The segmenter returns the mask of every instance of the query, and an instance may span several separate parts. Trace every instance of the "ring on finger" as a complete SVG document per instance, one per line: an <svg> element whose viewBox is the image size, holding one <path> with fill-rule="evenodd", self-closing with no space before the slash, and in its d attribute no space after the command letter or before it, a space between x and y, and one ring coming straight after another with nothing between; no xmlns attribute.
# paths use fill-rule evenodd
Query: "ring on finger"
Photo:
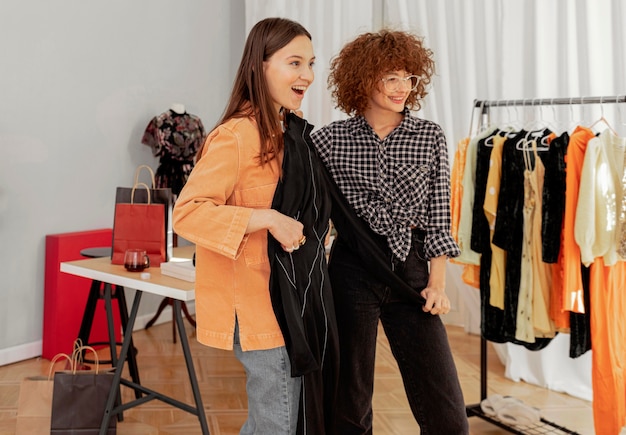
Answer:
<svg viewBox="0 0 626 435"><path fill-rule="evenodd" d="M306 236L303 235L301 239L298 242L299 246L303 246L306 242Z"/></svg>
<svg viewBox="0 0 626 435"><path fill-rule="evenodd" d="M300 246L292 246L292 250L298 250Z"/></svg>

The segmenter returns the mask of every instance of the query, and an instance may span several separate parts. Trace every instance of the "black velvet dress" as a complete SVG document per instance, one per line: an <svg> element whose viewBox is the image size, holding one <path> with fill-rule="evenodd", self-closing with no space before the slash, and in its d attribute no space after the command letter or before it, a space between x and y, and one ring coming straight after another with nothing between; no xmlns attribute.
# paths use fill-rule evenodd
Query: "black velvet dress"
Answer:
<svg viewBox="0 0 626 435"><path fill-rule="evenodd" d="M565 209L566 173L566 156L569 139L569 134L565 132L551 141L544 161L545 169L544 185L542 195L542 253L543 261L547 263L557 263L561 244L561 238L563 219ZM591 332L590 319L589 268L581 264L581 269L585 306L585 313L570 312L570 346L569 357L576 358L591 350Z"/></svg>
<svg viewBox="0 0 626 435"><path fill-rule="evenodd" d="M507 251L505 279L504 310L502 314L502 321L500 325L492 324L486 325L489 335L498 337L501 342L507 341L520 344L531 350L538 350L543 348L552 340L548 338L537 338L535 343L526 343L515 339L515 334L517 322L517 312L521 274L523 232L524 174L525 166L522 151L518 150L518 144L526 138L528 131L522 130L504 143L502 158L502 174L498 202L497 215L493 239L495 245ZM546 129L540 137L546 136L551 133ZM539 154L543 159L546 155Z"/></svg>
<svg viewBox="0 0 626 435"><path fill-rule="evenodd" d="M547 263L557 263L560 249L563 218L565 207L565 191L566 187L565 174L565 157L569 140L569 134L565 132L551 141L547 156L544 161L545 167L544 185L542 195L542 253L543 261Z"/></svg>

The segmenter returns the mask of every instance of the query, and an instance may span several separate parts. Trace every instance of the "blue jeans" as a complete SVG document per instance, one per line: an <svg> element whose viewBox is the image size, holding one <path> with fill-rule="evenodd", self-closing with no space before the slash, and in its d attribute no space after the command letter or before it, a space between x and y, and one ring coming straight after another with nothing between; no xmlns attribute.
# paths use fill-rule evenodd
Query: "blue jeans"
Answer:
<svg viewBox="0 0 626 435"><path fill-rule="evenodd" d="M393 353L399 367L410 407L423 435L463 435L469 433L464 401L445 328L439 316L423 312L421 306L409 301L370 275L350 249L342 243L340 234L332 249L329 266L329 271L335 300L340 342L340 369L335 432L342 435L372 434L372 402L376 343L379 320L381 322ZM429 275L427 261L423 259L423 240L414 238L409 256L405 262L396 262L395 271L412 287L421 290L427 285Z"/></svg>
<svg viewBox="0 0 626 435"><path fill-rule="evenodd" d="M285 347L264 350L242 351L239 341L239 334L238 323L235 327L234 349L235 355L245 368L246 374L246 390L248 398L248 417L240 431L240 435L292 435L296 433L300 397L301 383L301 377L290 377L290 361Z"/></svg>

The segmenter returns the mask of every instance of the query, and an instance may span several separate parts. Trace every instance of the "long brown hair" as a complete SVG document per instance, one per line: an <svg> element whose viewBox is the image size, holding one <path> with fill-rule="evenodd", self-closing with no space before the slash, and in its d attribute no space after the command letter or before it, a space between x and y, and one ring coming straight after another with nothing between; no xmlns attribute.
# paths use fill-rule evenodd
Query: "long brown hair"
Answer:
<svg viewBox="0 0 626 435"><path fill-rule="evenodd" d="M295 37L303 35L311 39L311 35L300 23L284 18L266 18L255 24L248 35L229 101L223 114L216 127L232 118L239 118L253 115L256 119L261 142L260 163L263 164L275 158L283 148L282 131L280 123L281 119L274 106L265 75L263 62L268 60L272 55L292 41ZM201 156L203 145L198 151L197 158Z"/></svg>

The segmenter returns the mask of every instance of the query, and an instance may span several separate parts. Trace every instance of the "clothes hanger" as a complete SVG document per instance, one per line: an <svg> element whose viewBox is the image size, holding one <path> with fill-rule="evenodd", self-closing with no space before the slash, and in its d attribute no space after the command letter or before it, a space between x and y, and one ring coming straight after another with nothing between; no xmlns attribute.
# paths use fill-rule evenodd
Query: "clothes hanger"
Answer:
<svg viewBox="0 0 626 435"><path fill-rule="evenodd" d="M514 105L515 115L515 119L512 124L514 126L515 134L516 134L523 130L523 126L522 117L520 113L520 106L518 105Z"/></svg>
<svg viewBox="0 0 626 435"><path fill-rule="evenodd" d="M481 103L479 117L478 121L479 129L478 133L485 131L490 128L491 124L491 122L490 111L488 110L486 115L484 111L485 104L485 100L484 99ZM484 118L486 118L486 122L484 122Z"/></svg>
<svg viewBox="0 0 626 435"><path fill-rule="evenodd" d="M554 129L553 131L556 133L561 134L564 130L567 130L563 128L563 122L559 118L556 107L556 104L554 104L554 97L551 101L551 105Z"/></svg>
<svg viewBox="0 0 626 435"><path fill-rule="evenodd" d="M572 134L579 124L575 119L574 114L573 101L573 97L570 97L569 106L569 118L566 129L569 133L570 134Z"/></svg>
<svg viewBox="0 0 626 435"><path fill-rule="evenodd" d="M533 145L534 141L538 152L550 149L546 139L545 134L546 127L543 121L539 120L537 116L537 112L533 110L533 116L523 128L527 132L524 138L516 143L516 149L525 151L529 149L528 147ZM539 99L532 99L529 106L534 107L535 103ZM541 140L537 145L536 140L540 138ZM538 108L541 108L540 104Z"/></svg>
<svg viewBox="0 0 626 435"><path fill-rule="evenodd" d="M505 100L504 109L506 109L506 120L499 121L499 125L497 131L494 132L494 134L486 138L484 142L485 146L493 147L494 145L493 140L496 135L502 136L507 138L515 136L518 132L519 128L514 127L510 110L509 101L513 100Z"/></svg>
<svg viewBox="0 0 626 435"><path fill-rule="evenodd" d="M522 102L523 107L530 105L531 109L532 118L531 118L522 125L522 131L526 133L524 137L515 144L517 150L524 151L528 149L529 144L530 134L534 126L536 118L536 114L532 108L534 105L534 99L530 99L529 102L531 104L527 104L525 98Z"/></svg>
<svg viewBox="0 0 626 435"><path fill-rule="evenodd" d="M479 116L477 122L477 128L476 135L480 134L480 133L488 128L489 121L487 125L483 126L482 120L483 116L483 112L485 104L485 100L482 100L479 107ZM474 103L474 105L471 112L470 125L468 136L468 138L473 138L472 134L474 125L474 114L477 108L476 108ZM487 118L488 122L489 120L488 116Z"/></svg>
<svg viewBox="0 0 626 435"><path fill-rule="evenodd" d="M617 103L618 118L620 125L625 126L626 124L626 119L623 118L622 111L622 104L619 103L620 99L619 95L617 98L618 104ZM626 93L623 98L625 101L626 99Z"/></svg>
<svg viewBox="0 0 626 435"><path fill-rule="evenodd" d="M506 131L506 137L511 137L517 134L522 127L519 121L519 113L516 109L516 118L511 117L511 109L509 105L509 101L508 99L505 106L507 110L508 122L508 126L502 129Z"/></svg>
<svg viewBox="0 0 626 435"><path fill-rule="evenodd" d="M543 109L543 105L539 106L540 115L540 119L542 119L544 123L543 129L541 132L542 136L540 141L537 147L537 151L545 150L549 149L549 143L548 139L551 134L556 132L556 128L554 124L548 120L544 115ZM550 106L552 107L553 115L553 121L556 120L556 112L554 108L554 97L550 101ZM545 134L547 129L549 134Z"/></svg>
<svg viewBox="0 0 626 435"><path fill-rule="evenodd" d="M536 149L536 151L546 151L550 149L549 144L547 140L548 136L544 134L544 130L537 130L533 131L529 131L524 138L516 143L516 150L526 151L530 150L534 146Z"/></svg>
<svg viewBox="0 0 626 435"><path fill-rule="evenodd" d="M474 113L476 110L476 108L474 104L471 111L471 115L469 129L468 138L472 138L472 134L474 119ZM481 111L482 113L482 108L484 104L484 99L481 103Z"/></svg>
<svg viewBox="0 0 626 435"><path fill-rule="evenodd" d="M503 122L501 119L502 110L500 110L498 115L499 115L495 125L499 125L497 129L490 135L483 140L483 145L489 147L493 147L493 139L498 133L501 129L500 124L501 126ZM499 109L504 106L497 106ZM506 103L505 106L503 107L506 107Z"/></svg>
<svg viewBox="0 0 626 435"><path fill-rule="evenodd" d="M603 97L601 97L600 100L601 117L592 123L588 128L591 130L596 126L601 123L604 123L609 130L610 130L613 135L618 136L616 130L612 127L608 121L604 116Z"/></svg>
<svg viewBox="0 0 626 435"><path fill-rule="evenodd" d="M554 103L554 98L550 98L550 105L552 112L552 122L548 121L547 122L547 126L552 132L556 132L557 131L557 127L556 125L558 124L556 111Z"/></svg>

